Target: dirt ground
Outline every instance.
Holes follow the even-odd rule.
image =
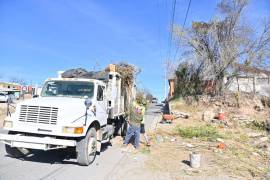
[[[201,178],[214,177],[224,179],[270,179],[270,136],[266,131],[249,127],[238,123],[231,117],[242,115],[247,116],[260,122],[270,116],[270,112],[269,107],[259,111],[253,109],[253,103],[249,102],[252,106],[243,106],[239,108],[222,106],[226,113],[225,124],[206,121],[202,120],[203,112],[211,110],[216,113],[219,107],[200,105],[188,105],[180,100],[171,102],[171,110],[176,112],[179,111],[186,112],[191,115],[189,119],[178,118],[174,120],[172,124],[160,124],[156,133],[151,135],[153,145],[147,150],[147,159],[145,162],[147,168],[159,172],[169,173],[171,179],[180,179],[188,177]],[[194,137],[190,138],[181,137],[176,131],[177,127],[185,128],[186,127],[199,127],[207,125],[215,128],[221,137],[209,140]],[[193,152],[201,153],[201,167],[196,169],[190,167],[189,156]],[[225,146],[220,146],[221,143]]]
[[[122,168],[115,173],[114,179],[120,179],[124,177],[130,179],[142,178],[155,179],[270,179],[270,137],[267,131],[250,127],[245,124],[239,124],[233,116],[244,116],[257,121],[262,121],[270,116],[270,108],[265,108],[259,111],[254,109],[254,103],[247,100],[246,104],[241,104],[240,108],[223,106],[222,108],[226,113],[224,123],[218,123],[201,120],[205,111],[209,111],[217,112],[220,107],[218,104],[208,106],[195,104],[188,105],[181,100],[171,101],[171,110],[185,112],[191,115],[188,119],[178,118],[174,120],[172,124],[159,124],[156,132],[149,134],[151,141],[151,147],[147,147],[142,142],[142,148],[138,151],[133,151],[131,146],[130,148],[131,152],[127,153],[127,157],[122,163]],[[210,126],[215,128],[220,136],[220,138],[209,139],[205,139],[198,137],[189,138],[180,136],[177,132],[177,128],[199,127]],[[198,168],[191,168],[190,163],[190,154],[194,152],[201,154],[201,166]],[[118,144],[121,148],[121,139]],[[220,146],[221,143],[225,146]]]

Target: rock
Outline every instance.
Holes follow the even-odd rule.
[[[252,152],[252,155],[257,156],[259,156],[259,154],[255,152]]]
[[[262,133],[258,133],[252,132],[247,134],[248,137],[252,137],[253,138],[258,137],[264,135]]]
[[[193,148],[194,146],[191,144],[190,144],[185,145],[189,148]]]
[[[268,173],[264,173],[266,174],[264,175],[266,179],[270,179],[270,172],[266,172]]]
[[[270,119],[267,119],[265,122],[265,127],[267,132],[270,133]]]
[[[256,146],[261,144],[267,141],[268,141],[268,137],[262,137],[257,140],[253,142],[253,145]]]
[[[264,107],[260,99],[256,98],[254,98],[254,101],[253,99],[255,106],[254,104],[254,109],[258,111],[263,111],[264,109]]]
[[[157,135],[156,138],[157,142],[160,143],[164,141],[163,137],[159,135]]]
[[[224,143],[224,140],[220,138],[215,139],[219,142]]]
[[[215,113],[214,113],[211,111],[206,111],[203,113],[202,120],[207,122],[211,122],[211,120],[215,117]]]
[[[264,107],[262,106],[255,105],[254,108],[256,111],[263,111],[264,109]]]
[[[264,142],[268,140],[268,137],[263,137],[259,139],[261,142]]]
[[[240,124],[249,124],[253,121],[249,116],[243,115],[237,115],[233,117],[233,120],[238,122]]]

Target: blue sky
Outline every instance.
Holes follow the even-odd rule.
[[[89,70],[98,69],[103,69],[108,63],[116,63],[122,61],[128,62],[140,67],[142,71],[138,78],[138,85],[149,90],[156,96],[160,98],[164,96],[164,69],[163,63],[167,53],[169,28],[172,0],[96,0],[96,1],[84,0],[0,0],[0,76],[2,80],[8,80],[12,77],[17,77],[25,79],[29,82],[41,84],[47,77],[55,77],[58,70],[63,70],[71,68],[82,67]],[[193,0],[191,4],[186,26],[189,27],[192,21],[208,21],[216,12],[216,4],[220,1],[216,0]],[[259,26],[258,20],[270,14],[270,1],[266,0],[252,0],[248,9],[252,13],[246,14],[247,18],[253,23],[255,27]],[[181,24],[183,23],[186,10],[188,4],[188,0],[177,0],[175,18],[175,22]]]

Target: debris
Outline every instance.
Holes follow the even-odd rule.
[[[171,123],[172,122],[174,118],[173,115],[169,114],[163,114],[163,121]]]
[[[201,154],[194,152],[190,154],[190,166],[193,168],[199,168],[201,163]]]
[[[173,118],[179,118],[179,117],[187,119],[190,117],[190,114],[183,112],[172,112],[172,113],[175,117]]]
[[[223,143],[219,143],[217,146],[218,149],[225,149],[226,145]]]
[[[252,132],[247,134],[248,137],[252,137],[253,138],[258,137],[264,135],[262,133],[258,133]]]
[[[222,120],[221,121],[225,119],[225,114],[221,108],[218,114],[218,120]]]
[[[219,142],[224,143],[224,140],[220,138],[215,139]]]
[[[224,120],[220,121],[222,120],[215,119],[213,119],[212,118],[211,123],[213,123],[226,126],[228,127],[228,122]]]

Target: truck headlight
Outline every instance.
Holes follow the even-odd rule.
[[[74,134],[82,134],[83,132],[83,127],[63,127],[63,133]]]
[[[6,128],[12,128],[13,126],[13,122],[11,121],[7,121],[5,120],[3,124],[3,127]]]

